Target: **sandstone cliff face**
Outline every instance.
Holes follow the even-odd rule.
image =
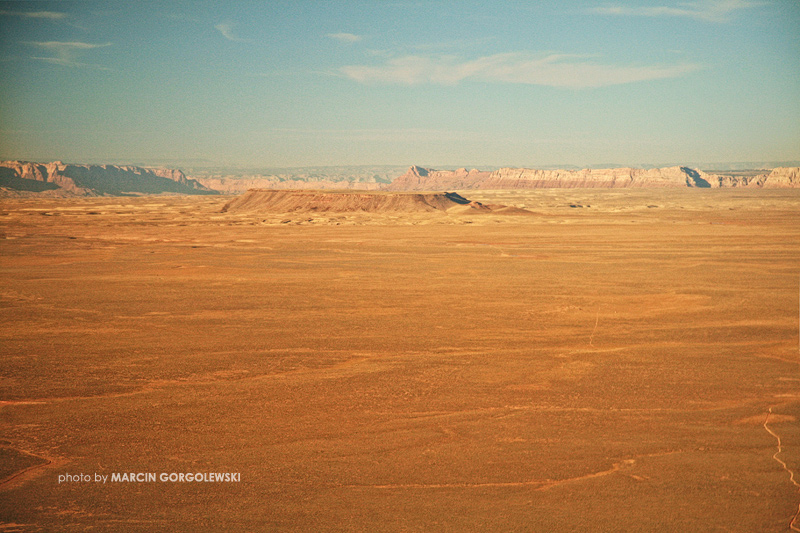
[[[0,163],[1,167],[11,170],[15,176],[21,179],[40,181],[46,181],[49,173],[48,169],[45,165],[41,164],[16,161],[5,161]]]
[[[488,179],[481,183],[479,187],[501,189],[516,188],[615,188],[638,187],[712,187],[704,173],[684,167],[670,167],[659,169],[643,169],[625,168],[603,169],[585,169],[577,171],[562,170],[500,169],[491,173]]]
[[[45,194],[49,196],[91,196],[96,195],[91,190],[77,185],[73,179],[59,172],[60,168],[66,166],[59,162],[54,162],[45,164],[19,161],[2,161],[0,165],[0,186],[6,194],[11,193],[22,193]]]
[[[708,176],[715,181],[715,186],[723,187],[768,188],[800,188],[800,168],[796,167],[778,167],[768,173],[751,176],[737,176],[708,174]]]
[[[175,182],[186,187],[198,190],[206,190],[207,188],[196,180],[187,178],[181,170],[161,167],[155,168],[142,169],[138,167],[123,167],[135,172],[137,172],[142,170],[151,172],[155,175]]]
[[[429,169],[417,166],[411,166],[407,173],[391,182],[385,189],[390,190],[437,190],[482,188],[476,185],[489,178],[491,172],[481,171],[474,169],[467,171],[464,167],[454,171],[444,171]]]
[[[800,188],[800,167],[778,167],[780,168],[773,169],[771,173],[767,175],[763,184],[763,188]]]
[[[217,194],[195,180],[189,179],[180,170],[163,168],[152,169],[133,166],[65,164],[59,161],[45,164],[19,161],[2,161],[0,165],[0,187],[7,193],[19,193],[78,196],[88,196],[173,193],[182,194]]]
[[[705,188],[734,187],[762,187],[783,188],[800,187],[800,168],[776,168],[770,174],[749,177],[743,176],[726,176],[706,173],[702,171],[680,166],[649,169],[624,168],[569,170],[543,170],[520,168],[503,168],[490,172],[461,169],[450,171],[435,170],[412,166],[405,174],[395,179],[386,189],[393,190],[422,190],[509,189],[558,188],[659,188],[682,187]]]

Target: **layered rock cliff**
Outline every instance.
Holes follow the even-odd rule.
[[[577,171],[561,170],[544,170],[504,168],[492,172],[486,180],[480,183],[480,188],[500,189],[535,188],[616,188],[639,187],[709,187],[710,185],[704,173],[684,167],[668,167],[670,168],[652,169],[616,168],[610,169],[585,169]]]
[[[489,178],[491,172],[481,171],[474,169],[467,171],[464,167],[453,171],[427,169],[419,166],[412,166],[404,175],[393,180],[385,189],[390,190],[443,190],[462,189],[483,188],[475,185],[483,182]]]
[[[164,168],[146,168],[134,166],[65,164],[61,162],[41,163],[18,161],[1,161],[0,166],[0,195],[90,196],[150,194],[239,194],[253,188],[286,189],[347,189],[403,191],[436,191],[482,189],[585,188],[607,188],[640,187],[646,188],[685,187],[715,188],[723,187],[772,188],[800,188],[800,167],[775,168],[770,172],[756,175],[716,174],[680,166],[649,169],[625,168],[566,170],[544,170],[520,168],[503,168],[492,171],[480,171],[475,169],[437,170],[414,166],[388,184],[342,179],[339,174],[332,178],[315,176],[298,179],[275,177],[260,177],[256,179],[210,178],[190,179],[181,170]]]
[[[181,170],[162,168],[145,168],[134,166],[66,164],[59,161],[50,163],[38,163],[19,161],[1,161],[0,166],[0,189],[7,194],[44,194],[54,196],[90,196],[173,193],[178,194],[218,194],[195,180],[187,178]]]
[[[387,190],[422,190],[509,189],[554,188],[626,188],[630,187],[647,188],[693,187],[702,188],[737,187],[790,188],[800,187],[800,168],[777,168],[768,174],[753,176],[736,176],[709,174],[699,170],[679,166],[649,169],[626,168],[568,170],[543,170],[520,168],[502,168],[491,172],[461,169],[453,171],[436,170],[413,166],[405,174],[393,180]]]
[[[800,167],[781,167],[773,169],[771,173],[764,177],[764,180],[759,182],[759,186],[766,188],[800,188]]]

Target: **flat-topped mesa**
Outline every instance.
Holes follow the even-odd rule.
[[[187,178],[181,170],[166,168],[146,168],[135,166],[67,164],[59,161],[44,164],[19,161],[1,161],[0,166],[0,186],[7,190],[31,193],[43,193],[76,196],[88,196],[173,193],[178,194],[217,194],[209,189],[192,179]]]
[[[301,213],[316,212],[426,212],[445,211],[449,208],[459,205],[469,204],[469,200],[453,193],[399,193],[364,191],[298,190],[251,189],[247,193],[228,202],[223,208],[222,212],[282,213],[297,212]]]
[[[428,192],[422,193],[374,191],[288,190],[252,189],[243,195],[230,201],[222,208],[222,212],[245,213],[413,213],[455,213],[459,214],[493,212],[501,214],[522,214],[523,210],[497,205],[486,205],[466,199],[458,194],[449,192]]]
[[[405,174],[395,179],[387,188],[391,190],[456,190],[481,189],[584,188],[677,188],[681,187],[702,188],[737,187],[794,188],[800,187],[800,168],[776,168],[769,174],[754,176],[735,176],[711,174],[684,166],[647,169],[631,168],[588,169],[578,170],[544,170],[521,168],[501,168],[491,172],[461,169],[450,171],[428,169],[412,166]]]

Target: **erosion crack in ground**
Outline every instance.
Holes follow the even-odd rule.
[[[768,426],[769,419],[772,414],[772,407],[770,407],[764,421],[763,426],[766,431],[776,439],[777,443],[777,451],[773,454],[772,459],[779,463],[784,470],[789,474],[789,479],[792,484],[800,489],[800,484],[795,479],[795,474],[793,470],[789,468],[787,464],[783,460],[778,457],[783,451],[781,437]],[[798,509],[789,524],[790,528],[796,531],[800,531],[796,523],[797,520],[800,515],[800,504],[798,504]]]

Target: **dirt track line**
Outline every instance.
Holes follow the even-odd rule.
[[[0,491],[8,490],[22,483],[28,479],[37,475],[39,470],[49,467],[56,467],[69,461],[62,459],[53,459],[42,456],[14,448],[17,451],[45,461],[44,463],[33,465],[12,474],[1,480],[0,481]]]
[[[41,464],[33,465],[11,475],[0,481],[0,491],[4,488],[5,485],[31,471],[39,468],[43,468],[49,466],[53,464],[53,462],[47,459],[46,462]]]
[[[621,462],[612,464],[612,468],[607,470],[584,475],[551,482],[546,485],[536,489],[541,491],[550,489],[550,488],[569,483],[576,482],[601,477],[615,473],[621,470],[625,466],[632,466],[637,461],[634,459],[627,459]]]
[[[589,345],[593,347],[594,347],[593,342],[593,338],[597,329],[599,322],[599,316],[600,306],[598,306],[596,317],[596,321],[592,332],[589,339]]]
[[[619,471],[623,465],[628,465],[633,464],[636,460],[631,459],[618,463],[614,463],[610,469],[581,476],[559,480],[534,480],[514,482],[453,483],[421,483],[399,484],[367,485],[346,485],[346,487],[353,488],[384,489],[435,489],[462,488],[466,489],[520,487],[533,486],[537,491],[546,490],[552,487],[568,483],[605,476]]]
[[[772,458],[781,465],[784,470],[790,474],[790,482],[800,489],[800,484],[796,481],[794,472],[789,468],[785,462],[778,458],[778,455],[782,453],[782,442],[780,436],[778,435],[768,427],[768,422],[772,412],[772,407],[770,407],[763,424],[764,429],[777,440],[777,451],[773,454]],[[800,515],[800,503],[798,509],[789,524],[790,529],[794,531],[800,531],[800,529],[795,524],[795,523]]]
[[[342,485],[342,487],[365,489],[432,489],[463,488],[467,489],[484,488],[500,488],[534,486],[536,491],[542,491],[562,485],[606,476],[631,467],[636,463],[637,458],[630,458],[613,464],[610,469],[560,480],[534,480],[514,482],[455,483],[422,483],[400,484],[366,485]],[[655,457],[680,453],[680,451],[669,451],[642,455],[637,457]]]
[[[345,487],[352,488],[379,489],[437,489],[460,488],[470,489],[477,488],[496,488],[511,487],[536,486],[539,491],[542,485],[548,484],[548,481],[535,481],[507,482],[464,483],[434,483],[428,484],[422,483],[400,484],[368,485],[345,485]]]
[[[164,390],[174,386],[184,387],[189,386],[210,386],[231,383],[274,380],[298,377],[311,376],[317,379],[332,379],[346,376],[354,371],[347,368],[369,361],[376,358],[367,356],[355,356],[327,367],[315,368],[301,368],[271,373],[248,375],[231,379],[220,377],[213,372],[186,378],[153,380],[136,389],[125,391],[83,396],[63,396],[38,398],[34,400],[0,400],[0,409],[5,406],[26,405],[43,405],[60,402],[109,399],[135,396]],[[381,363],[380,369],[388,367],[389,363]]]

